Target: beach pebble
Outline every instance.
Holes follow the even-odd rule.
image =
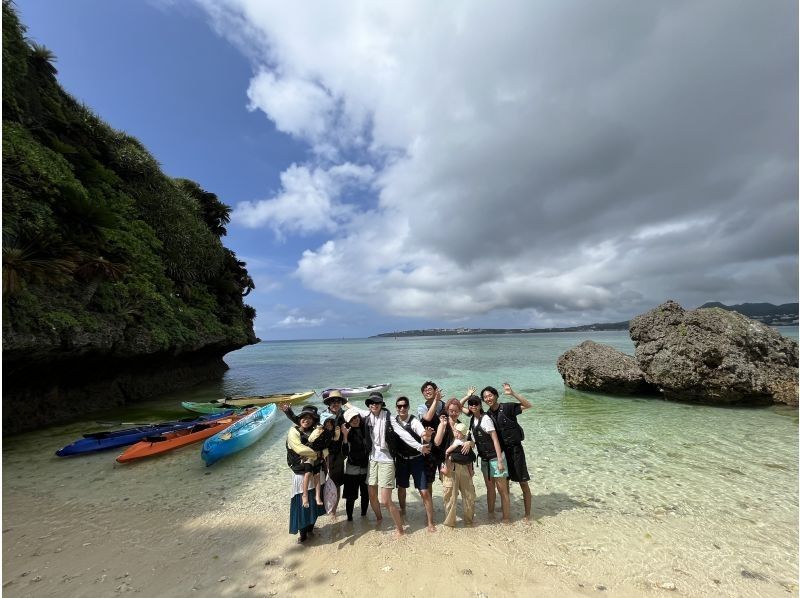
[[[544,565],[552,567],[557,565],[558,564],[552,561],[545,561]]]
[[[38,575],[32,578],[32,580],[33,582],[37,582],[42,580],[42,577]]]
[[[670,582],[664,582],[659,584],[658,583],[658,587],[662,589],[672,591],[676,590],[676,587],[674,583]]]
[[[114,590],[118,593],[120,593],[134,591],[134,588],[129,584],[125,582],[123,582]]]
[[[256,585],[256,583],[255,582],[248,584],[248,588],[251,589],[255,587]]]
[[[330,572],[335,575],[339,573],[339,570],[337,569],[331,569]]]
[[[597,585],[595,585],[595,589],[599,591],[604,591],[607,589],[606,586],[599,584]]]
[[[462,570],[461,573],[465,575],[471,575],[473,574],[472,570],[467,568]]]
[[[389,565],[385,565],[387,566],[382,567],[382,571],[387,572],[392,570],[392,567]]]
[[[227,580],[227,576],[223,576],[218,579],[218,582],[223,582]]]

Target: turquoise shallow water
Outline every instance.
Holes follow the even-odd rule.
[[[96,417],[133,421],[175,413],[180,400],[207,401],[224,395],[257,394],[392,382],[391,399],[404,393],[416,407],[421,401],[419,387],[426,379],[437,381],[446,396],[462,396],[468,386],[501,385],[505,380],[534,404],[522,417],[534,500],[535,520],[543,525],[538,542],[547,542],[547,557],[536,557],[541,546],[520,541],[521,550],[530,550],[531,558],[554,559],[561,553],[585,570],[612,571],[618,581],[646,585],[657,572],[659,579],[687,579],[709,587],[695,589],[689,595],[715,595],[720,587],[726,595],[796,595],[798,540],[798,410],[784,407],[754,409],[713,407],[672,403],[650,398],[623,398],[566,390],[555,366],[557,356],[589,337],[633,354],[633,346],[625,332],[599,332],[591,334],[549,334],[265,342],[225,356],[230,369],[220,382],[169,395],[156,401]],[[289,422],[281,418],[266,439],[236,460],[221,464],[218,475],[231,475],[236,470],[247,471],[256,461],[260,483],[284,484],[286,475],[282,445]],[[178,469],[198,460],[186,452],[114,474],[146,481],[158,467]],[[80,422],[39,432],[36,439],[58,444],[96,424]],[[5,472],[13,478],[17,459],[27,447],[24,443],[4,455]],[[98,455],[96,459],[70,461],[63,470],[109,461],[114,456]],[[484,482],[476,481],[481,505]],[[797,329],[781,331],[797,339]],[[518,489],[514,510],[519,517]]]

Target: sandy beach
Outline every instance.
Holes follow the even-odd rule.
[[[320,517],[314,539],[300,547],[288,533],[289,471],[285,464],[282,430],[277,427],[261,445],[206,469],[195,446],[146,462],[118,465],[113,452],[60,460],[49,451],[75,436],[75,427],[49,430],[4,441],[3,476],[3,591],[5,596],[113,596],[130,592],[145,596],[505,596],[644,595],[719,596],[797,596],[796,580],[772,573],[765,565],[779,555],[758,553],[760,568],[742,558],[741,569],[731,572],[730,561],[752,552],[747,546],[732,546],[696,521],[677,517],[667,511],[646,519],[635,513],[623,518],[596,505],[534,486],[534,522],[520,522],[521,500],[518,487],[512,491],[513,524],[505,527],[487,517],[483,482],[477,478],[477,520],[474,529],[438,527],[436,534],[426,532],[421,501],[410,491],[405,538],[395,539],[390,525],[377,528],[372,516],[346,523],[341,504],[339,522]],[[436,483],[434,494],[437,521],[443,519],[441,485]]]

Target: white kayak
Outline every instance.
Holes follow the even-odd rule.
[[[324,399],[330,391],[337,390],[341,393],[343,397],[348,398],[366,396],[374,392],[386,393],[391,387],[391,383],[385,383],[383,384],[373,385],[351,388],[343,387],[326,389],[321,393]]]

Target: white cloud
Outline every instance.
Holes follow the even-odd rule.
[[[308,318],[300,316],[294,316],[290,315],[273,325],[274,328],[302,328],[317,327],[323,325],[326,319],[322,318]]]
[[[269,226],[278,234],[336,233],[336,239],[306,250],[298,262],[297,276],[307,287],[398,315],[461,318],[515,309],[549,320],[562,314],[633,313],[671,296],[692,305],[709,299],[789,301],[797,297],[797,4],[729,3],[534,2],[476,3],[442,2],[288,4],[258,0],[206,0],[218,29],[261,61],[248,91],[252,106],[264,111],[278,128],[310,144],[318,162],[292,166],[283,174],[280,194],[266,200],[239,204],[233,218],[248,227]],[[342,197],[342,180],[373,184],[377,202],[366,210]],[[361,177],[360,165],[368,160],[376,170]],[[731,276],[731,272],[756,272],[761,266],[764,276]]]
[[[372,167],[345,163],[327,169],[293,165],[281,174],[281,191],[272,198],[253,202],[247,201],[238,203],[232,215],[232,222],[251,228],[270,226],[278,236],[288,233],[309,233],[336,230],[339,223],[349,219],[353,208],[339,200],[343,191],[354,186],[369,184],[373,174]]]

